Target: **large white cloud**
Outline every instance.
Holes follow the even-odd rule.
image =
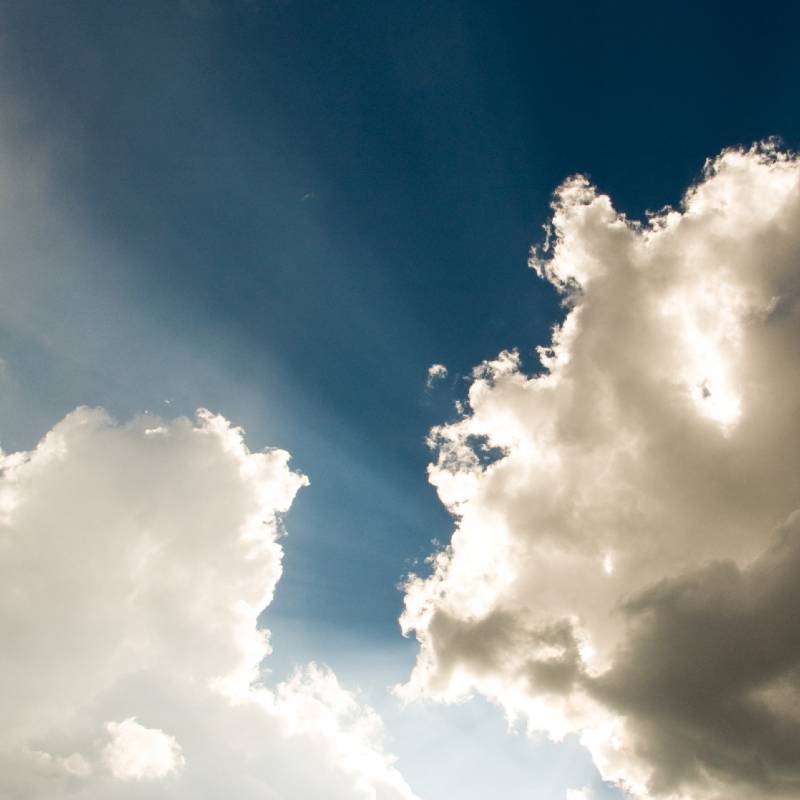
[[[257,615],[270,601],[281,572],[280,519],[306,478],[288,468],[286,451],[249,452],[240,430],[206,411],[196,418],[165,421],[146,415],[120,426],[101,411],[81,407],[56,425],[32,452],[0,454],[0,740],[0,796],[29,800],[67,796],[90,800],[121,798],[286,798],[309,797],[411,800],[414,796],[381,747],[381,721],[327,670],[311,665],[275,688],[260,683],[258,665],[269,650],[266,632],[256,628]]]
[[[439,456],[428,474],[457,523],[450,546],[434,555],[432,576],[408,580],[402,626],[420,640],[419,660],[403,694],[451,700],[479,690],[535,729],[557,736],[579,731],[604,775],[638,797],[711,798],[800,797],[800,636],[795,614],[800,604],[800,526],[792,513],[800,503],[800,160],[768,143],[748,151],[730,150],[707,164],[703,179],[686,193],[681,210],[666,209],[642,224],[626,219],[582,177],[570,179],[556,192],[548,244],[532,256],[532,266],[565,295],[566,315],[548,347],[539,349],[542,371],[526,376],[512,351],[476,368],[465,414],[430,434]]]

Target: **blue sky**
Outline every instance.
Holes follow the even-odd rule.
[[[429,428],[455,418],[454,402],[465,397],[471,368],[507,348],[519,348],[524,369],[536,369],[534,349],[564,315],[556,291],[527,267],[528,249],[543,240],[553,190],[568,176],[582,172],[634,219],[679,200],[709,156],[774,135],[790,148],[798,145],[796,10],[787,3],[761,14],[746,4],[514,3],[214,2],[62,3],[0,3],[0,134],[5,284],[0,303],[0,351],[7,374],[0,410],[0,442],[6,452],[27,448],[77,405],[103,406],[118,420],[146,411],[170,417],[206,406],[245,428],[249,447],[276,446],[292,452],[292,464],[311,478],[287,517],[285,570],[266,619],[276,651],[269,663],[278,678],[311,658],[329,664],[345,683],[357,684],[384,716],[390,743],[409,782],[423,798],[487,797],[503,771],[502,798],[550,798],[569,786],[596,785],[598,797],[613,797],[573,739],[561,747],[506,733],[502,714],[488,704],[398,709],[384,687],[407,679],[418,647],[400,635],[401,579],[452,533],[452,520],[426,479]],[[415,726],[453,743],[441,773],[434,770],[429,752],[415,752]],[[467,779],[459,763],[471,749],[498,754]],[[448,377],[426,388],[427,368],[435,362],[448,366]]]

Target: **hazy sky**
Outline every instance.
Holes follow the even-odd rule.
[[[168,797],[597,800],[624,796],[701,800],[800,796],[800,652],[792,626],[798,464],[800,228],[797,11],[788,3],[762,8],[732,4],[341,2],[183,0],[127,3],[0,0],[0,569],[1,678],[10,689],[0,741],[0,786],[10,798]]]

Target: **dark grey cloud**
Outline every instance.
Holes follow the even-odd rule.
[[[663,581],[626,600],[621,608],[629,626],[628,636],[611,669],[589,684],[593,694],[631,719],[639,752],[657,766],[652,785],[655,792],[669,792],[706,774],[723,781],[748,786],[753,793],[792,796],[800,794],[800,628],[796,622],[800,601],[800,513],[796,513],[774,535],[774,540],[757,560],[742,570],[732,561],[719,561],[687,574]]]

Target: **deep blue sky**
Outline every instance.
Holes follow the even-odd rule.
[[[452,528],[425,479],[427,429],[451,416],[471,366],[515,345],[528,357],[560,314],[556,297],[525,267],[529,247],[540,240],[551,192],[567,175],[584,171],[630,215],[678,201],[683,190],[720,148],[779,134],[790,147],[798,144],[797,12],[793,6],[740,4],[353,2],[216,2],[118,2],[0,2],[0,135],[20,174],[42,176],[51,209],[40,211],[13,250],[15,290],[43,305],[35,337],[22,325],[0,318],[0,351],[16,377],[14,391],[0,405],[0,439],[5,449],[29,445],[76,403],[102,404],[121,417],[146,409],[169,414],[207,405],[246,427],[250,446],[284,446],[313,481],[290,514],[286,572],[269,617],[276,643],[292,640],[305,656],[336,662],[342,635],[395,642],[400,604],[396,583],[436,537],[446,541]],[[425,389],[425,371],[433,361],[447,364],[451,376],[430,393]],[[22,208],[38,190],[26,184],[8,190]],[[412,647],[394,678],[399,680],[413,655]]]

